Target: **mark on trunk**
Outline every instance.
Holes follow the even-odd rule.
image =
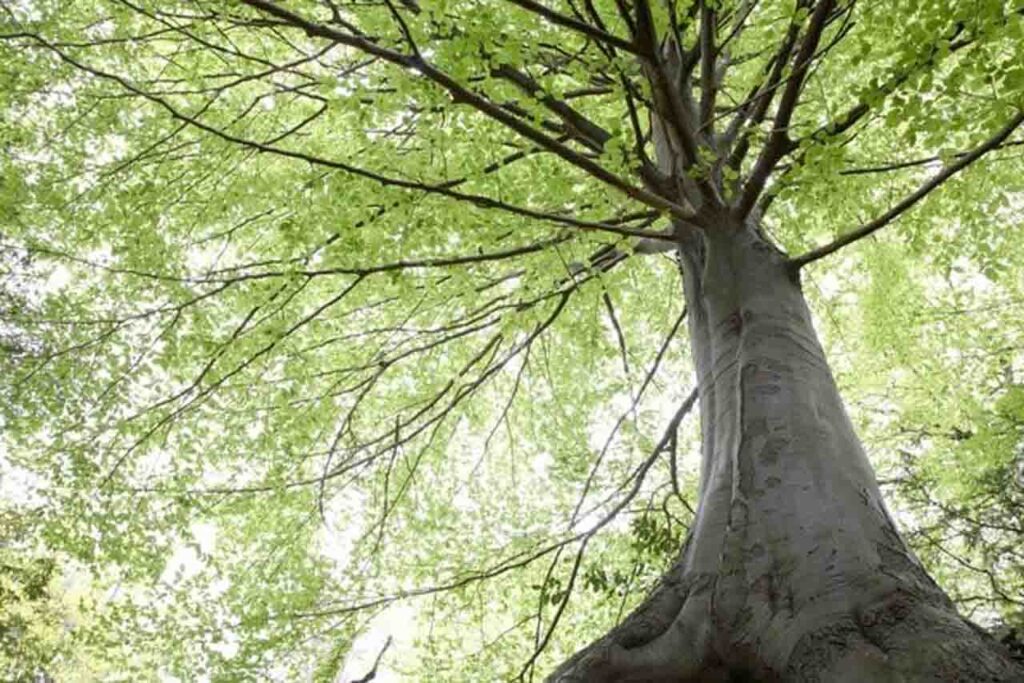
[[[759,453],[760,459],[763,463],[771,465],[777,463],[781,454],[789,444],[789,439],[781,437],[772,437],[766,441],[764,446]]]
[[[728,332],[732,334],[739,335],[743,327],[744,320],[740,309],[736,309],[723,321],[722,325],[726,327]]]
[[[902,591],[896,590],[885,600],[872,608],[858,611],[855,616],[858,624],[864,631],[878,627],[890,627],[904,620],[912,612],[916,599]]]
[[[768,427],[768,422],[766,418],[759,418],[751,421],[745,426],[747,436],[756,438],[767,434],[769,430]]]

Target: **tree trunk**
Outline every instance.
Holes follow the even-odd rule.
[[[681,246],[692,350],[699,384],[703,443],[699,507],[680,557],[646,601],[619,626],[560,666],[550,680],[599,682],[626,681],[871,681],[1024,681],[1024,673],[996,641],[962,618],[902,540],[884,504],[871,467],[844,408],[814,329],[800,287],[784,256],[767,243],[753,224],[730,225],[726,216],[718,229],[691,238]]]

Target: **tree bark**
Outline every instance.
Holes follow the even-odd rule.
[[[562,682],[757,681],[1024,681],[1024,672],[995,640],[963,619],[902,540],[885,506],[870,465],[843,406],[797,280],[784,255],[767,243],[752,222],[733,224],[724,216],[719,228],[686,237],[680,245],[691,345],[699,387],[703,444],[698,512],[679,558],[645,602],[616,628],[560,666],[549,680]]]

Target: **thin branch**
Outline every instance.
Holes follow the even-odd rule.
[[[790,267],[795,271],[810,263],[827,256],[848,245],[872,234],[888,224],[915,205],[947,180],[989,152],[998,147],[1024,122],[1024,112],[1018,112],[1009,123],[994,136],[978,147],[961,157],[878,218],[838,238],[832,242],[789,261]]]
[[[639,55],[637,48],[630,42],[613,35],[602,29],[574,18],[563,15],[533,0],[505,0],[508,2],[529,11],[534,14],[540,16],[554,24],[568,28],[587,36],[597,41],[625,51],[635,55]]]
[[[630,477],[633,485],[626,495],[596,524],[588,531],[582,534],[582,542],[576,556],[567,587],[554,616],[543,638],[521,671],[520,681],[546,647],[558,624],[571,596],[581,562],[588,543],[597,533],[621,512],[639,493],[649,471],[660,455],[673,444],[680,425],[683,419],[692,409],[699,395],[696,387],[683,402],[672,417],[663,434],[649,456],[642,462]]]
[[[401,67],[416,71],[448,92],[455,102],[466,104],[599,180],[617,189],[630,198],[683,219],[693,218],[693,213],[672,201],[629,183],[591,159],[537,130],[492,101],[467,88],[447,73],[434,66],[418,55],[410,56],[382,46],[360,35],[348,34],[307,19],[268,0],[242,0],[245,4],[278,18],[313,37],[323,38],[364,52]]]
[[[627,409],[621,413],[606,439],[591,468],[581,493],[570,518],[570,528],[576,525],[581,516],[581,511],[599,470],[610,447],[622,425],[630,414],[634,412],[657,373],[670,345],[675,338],[687,314],[687,309],[683,308],[661,345],[650,368],[646,374],[636,395]]]
[[[393,18],[398,25],[401,32],[413,53],[418,57],[420,56],[420,51],[414,39],[411,31],[407,23],[402,15],[394,5],[392,0],[385,0],[386,5]]]
[[[889,172],[926,165],[941,161],[944,157],[936,156],[930,156],[899,162],[877,163],[875,165],[844,169],[837,173],[842,176],[848,176],[865,175]],[[1024,139],[1005,142],[995,147],[992,151],[1020,146],[1024,146]],[[960,152],[953,157],[960,160],[970,152]]]
[[[335,275],[353,275],[362,276],[406,270],[427,269],[438,269],[507,260],[543,251],[551,246],[564,243],[570,239],[570,235],[566,234],[556,237],[537,241],[524,245],[496,251],[462,255],[415,259],[405,259],[386,263],[361,266],[343,266],[315,269],[255,270],[234,269],[234,274],[230,275],[214,273],[198,277],[182,276],[113,266],[73,255],[69,253],[33,243],[22,247],[31,253],[65,260],[116,275],[125,275],[159,281],[193,284],[228,283],[296,276],[311,278]],[[14,248],[0,241],[0,249]]]
[[[735,18],[732,22],[733,25],[729,33],[720,43],[718,47],[718,53],[722,55],[729,43],[738,38],[743,32],[747,25],[747,21],[751,14],[758,4],[759,0],[744,0],[743,6],[738,11],[734,13]]]
[[[392,637],[388,636],[384,645],[377,655],[370,671],[362,677],[357,679],[353,679],[350,683],[368,683],[376,678],[379,666],[384,655],[392,643]]]
[[[700,45],[701,81],[700,124],[701,129],[709,138],[713,139],[713,118],[717,88],[715,69],[717,53],[715,45],[715,35],[717,30],[718,18],[716,10],[710,6],[708,0],[701,0],[700,5],[700,33],[699,37]]]
[[[750,137],[763,121],[766,115],[777,90],[783,81],[783,75],[799,36],[800,28],[797,23],[791,22],[786,34],[775,53],[765,66],[765,73],[763,79],[753,87],[749,95],[737,108],[737,112],[728,127],[725,136],[726,145],[737,141],[727,163],[730,168],[738,169],[750,146]]]
[[[583,540],[576,554],[567,585],[559,601],[554,615],[550,624],[542,637],[535,647],[533,652],[520,671],[517,680],[523,680],[527,672],[531,671],[536,661],[546,648],[563,615],[573,591],[578,577],[579,570],[589,542],[593,535],[587,535]]]
[[[628,357],[627,345],[623,331],[616,314],[612,300],[607,291],[602,292],[602,299],[605,306],[616,336],[625,375],[628,380],[631,374]]]
[[[588,230],[602,230],[620,234],[642,237],[646,236],[665,239],[671,236],[588,221],[512,205],[486,196],[461,192],[451,189],[462,181],[453,181],[437,185],[388,176],[340,161],[319,157],[302,152],[285,149],[240,137],[210,125],[179,110],[163,98],[141,89],[121,77],[85,64],[71,57],[38,35],[30,34],[23,37],[29,37],[51,50],[67,63],[95,76],[116,82],[128,91],[162,107],[174,118],[229,142],[261,152],[273,154],[319,166],[335,169],[389,186],[439,195],[466,202],[482,208],[493,208],[522,216]],[[669,213],[691,215],[688,211],[666,200],[658,198],[655,203],[676,207]],[[656,196],[643,190],[637,190],[646,196]],[[596,165],[588,159],[587,164]]]
[[[743,217],[753,208],[768,178],[775,166],[786,152],[790,139],[788,131],[791,118],[796,108],[808,70],[815,54],[828,19],[835,5],[835,0],[821,0],[812,14],[809,27],[794,61],[793,72],[786,85],[776,113],[771,134],[751,172],[737,207],[738,213]]]
[[[358,276],[338,294],[318,306],[261,347],[253,354],[207,386],[201,388],[202,381],[213,368],[214,357],[188,387],[167,398],[160,400],[125,418],[126,422],[136,420],[161,407],[175,403],[191,395],[189,399],[161,418],[152,426],[147,429],[120,454],[115,459],[114,463],[100,482],[99,488],[105,488],[117,473],[119,469],[132,453],[139,449],[148,439],[166,426],[170,425],[176,418],[211,395],[226,382],[269,353],[284,340],[313,321],[328,309],[341,301],[363,281],[363,276]]]
[[[932,46],[926,55],[892,74],[878,86],[875,96],[888,97],[922,69],[936,66],[940,57],[946,54],[952,54],[973,44],[974,38],[960,38],[965,26],[959,22],[949,34]],[[795,149],[803,145],[806,151],[806,141],[818,142],[834,138],[851,129],[867,115],[879,107],[860,101],[833,120],[823,125],[804,137],[791,143],[790,148]],[[801,151],[795,160],[797,164],[802,161],[805,151]],[[939,48],[940,43],[948,45],[945,53]]]
[[[654,98],[659,105],[661,118],[667,119],[666,125],[675,131],[687,163],[695,163],[698,158],[698,141],[695,133],[696,127],[693,123],[689,109],[683,101],[681,92],[674,80],[662,55],[662,49],[655,31],[654,20],[648,13],[641,12],[638,26],[640,43],[645,51],[645,58],[649,65],[651,85],[660,96]],[[670,42],[665,44],[672,50],[682,50],[682,46]]]
[[[492,71],[492,75],[508,80],[545,106],[560,118],[568,128],[568,133],[595,151],[601,151],[612,136],[608,131],[583,115],[577,110],[545,91],[535,80],[525,73],[504,63]]]
[[[637,22],[634,22],[632,15],[632,9],[625,0],[615,0],[616,8],[621,19],[626,25],[631,35],[637,36]],[[633,0],[636,7],[636,11],[638,16],[643,12],[649,12],[649,7],[645,0]]]

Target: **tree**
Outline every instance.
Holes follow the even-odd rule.
[[[905,313],[924,299],[920,289],[974,277],[1017,297],[1021,262],[1013,240],[1021,199],[1018,129],[1024,121],[1024,13],[1014,2],[775,0],[490,0],[451,2],[51,2],[36,0],[4,6],[4,233],[32,294],[6,321],[26,349],[11,366],[5,418],[17,463],[46,480],[48,544],[139,588],[112,606],[84,641],[139,671],[334,678],[367,616],[403,599],[435,595],[446,618],[422,652],[432,678],[531,677],[577,637],[612,628],[554,669],[554,681],[1020,680],[1024,673],[1005,648],[964,618],[899,535],[818,340],[802,283],[819,267],[872,280],[858,300],[867,344],[904,352],[878,360],[887,369],[923,369],[935,414],[892,385],[882,409],[898,414],[907,437],[898,489],[909,503],[979,530],[955,557],[963,562],[1021,535],[1021,496],[1006,487],[1018,438],[1020,345],[994,349],[979,369],[954,359],[913,355],[937,343]],[[962,502],[986,479],[938,471],[919,452],[933,448],[993,474],[998,520],[949,509],[946,487],[960,481]],[[1021,582],[1020,555],[1000,550],[981,601],[1013,617]],[[515,622],[485,636],[472,666],[445,660],[463,625],[479,615],[514,615]],[[700,406],[700,472],[687,477],[685,416]],[[998,365],[999,383],[955,388],[955,376],[983,376]],[[174,654],[149,642],[159,633],[190,644]],[[595,594],[584,611],[570,607],[581,586]],[[946,547],[924,526],[922,549]]]
[[[47,663],[56,648],[54,631],[59,631],[58,611],[47,592],[54,568],[52,558],[37,557],[16,543],[24,530],[19,528],[24,522],[5,509],[1,518],[3,535],[0,539],[0,594],[3,598],[3,606],[0,610],[0,668],[6,680],[22,682],[37,680],[44,675]]]

